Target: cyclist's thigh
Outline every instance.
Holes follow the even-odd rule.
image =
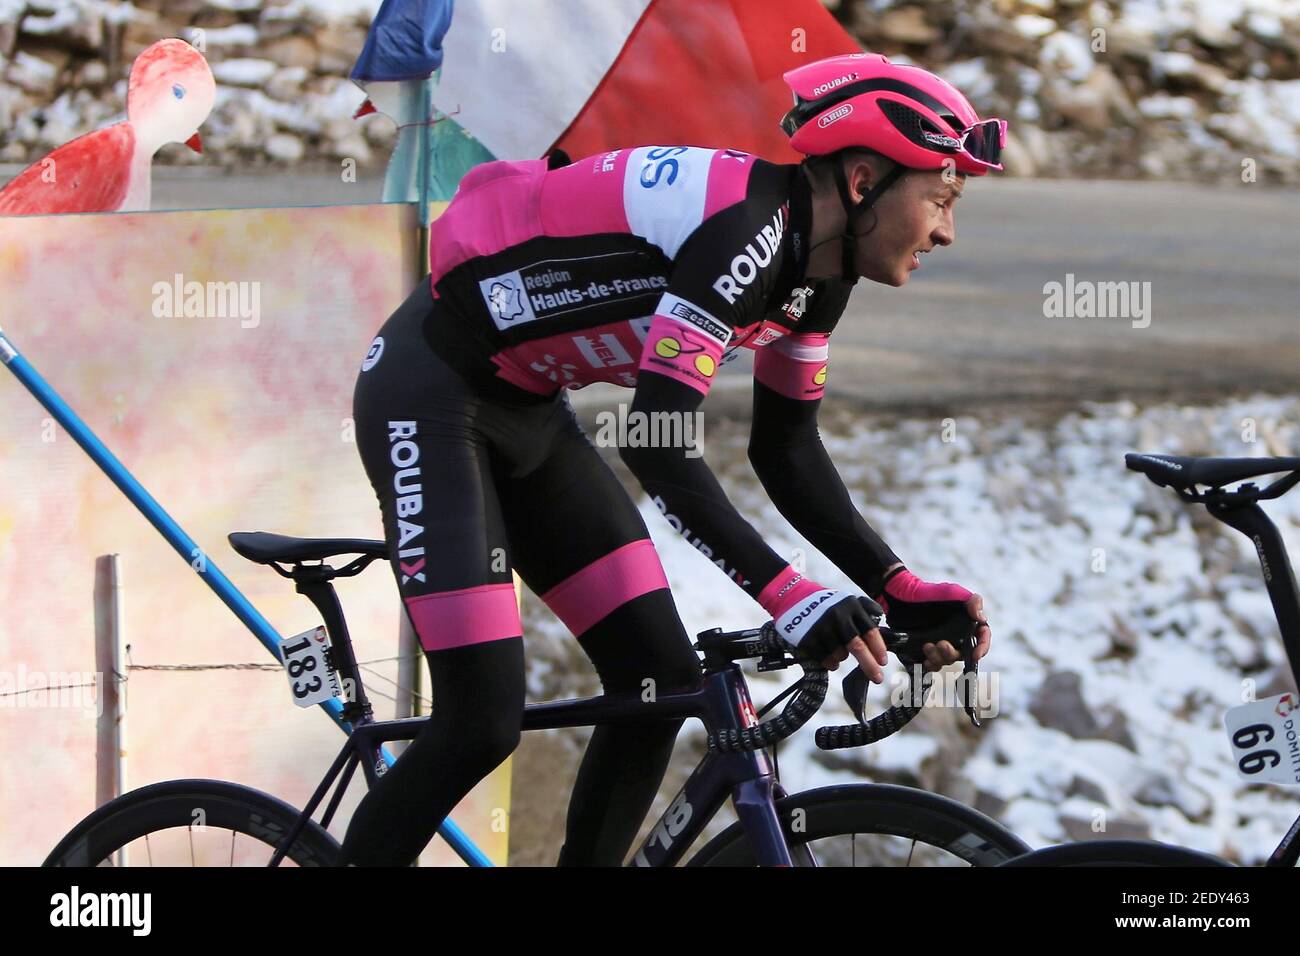
[[[560,422],[546,456],[536,468],[521,476],[507,476],[499,480],[503,511],[510,538],[513,563],[526,583],[577,636],[603,678],[614,673],[653,672],[685,677],[693,684],[699,663],[680,622],[660,560],[638,509],[619,480],[582,431],[567,404],[555,414]],[[616,620],[617,628],[601,626]]]
[[[479,425],[480,403],[456,373],[439,360],[400,318],[400,310],[381,331],[386,341],[380,361],[359,376],[354,402],[356,438],[362,461],[380,504],[384,533],[402,601],[426,651],[439,651],[521,635],[503,517],[489,459],[487,439]]]

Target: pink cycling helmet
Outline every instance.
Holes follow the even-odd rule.
[[[842,241],[842,279],[851,285],[858,281],[854,262],[856,250],[855,223],[895,181],[910,169],[930,170],[950,167],[963,174],[978,175],[1003,168],[999,160],[1006,136],[1006,120],[981,120],[966,98],[954,86],[920,67],[894,64],[881,54],[859,53],[825,58],[782,75],[794,96],[794,105],[779,124],[791,139],[792,147],[810,157],[831,157],[845,148],[866,148],[892,160],[896,163],[854,204],[841,163],[831,165],[846,217]]]
[[[794,106],[781,121],[794,149],[809,156],[827,155],[849,147],[866,147],[912,169],[939,169],[951,161],[959,172],[978,176],[1003,167],[998,160],[1006,135],[1006,120],[982,120],[964,96],[947,81],[919,67],[891,63],[881,54],[860,53],[830,57],[787,72],[782,76],[794,95]]]

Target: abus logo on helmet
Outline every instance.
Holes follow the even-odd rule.
[[[938,134],[927,131],[922,131],[922,135],[925,140],[931,144],[947,148],[955,149],[960,147],[960,141],[953,137],[941,134]]]
[[[787,221],[788,206],[784,205],[774,214],[771,225],[765,225],[746,246],[745,251],[734,257],[730,265],[730,273],[719,277],[713,284],[714,289],[731,305],[755,279],[760,268],[768,266],[779,248]]]
[[[850,103],[846,103],[824,115],[818,120],[818,126],[824,128],[853,113],[853,105]]]
[[[812,89],[812,96],[817,97],[852,80],[856,80],[860,74],[854,72],[834,79]]]

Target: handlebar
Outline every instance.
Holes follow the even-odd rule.
[[[771,620],[760,627],[731,632],[715,628],[697,635],[696,648],[704,653],[706,668],[747,659],[758,659],[760,672],[799,665],[804,675],[769,707],[794,690],[794,696],[777,716],[749,728],[725,730],[709,736],[708,746],[711,751],[734,752],[766,748],[796,733],[823,706],[828,686],[828,670],[792,649],[778,634]],[[895,733],[910,722],[921,709],[921,705],[896,705],[868,721],[863,714],[868,681],[860,668],[854,668],[843,681],[844,698],[860,721],[854,724],[818,728],[815,739],[818,748],[828,750],[867,745]],[[908,680],[912,680],[912,665],[924,663],[923,645],[948,640],[964,658],[964,674],[977,674],[977,665],[973,658],[977,621],[963,619],[926,631],[901,632],[884,626],[879,629],[887,647],[908,667]],[[970,699],[964,700],[964,709],[975,727],[981,726]],[[922,695],[929,691],[932,674],[923,676]]]
[[[865,718],[865,698],[869,683],[859,667],[844,678],[843,689],[846,699],[858,720],[855,724],[822,727],[816,731],[815,742],[820,750],[833,750],[867,745],[896,733],[908,724],[922,710],[923,704],[897,704],[869,720]],[[964,675],[976,675],[962,684],[967,694],[962,706],[974,727],[981,726],[969,693],[971,684],[977,679],[978,667],[973,655],[976,644],[975,635],[979,623],[971,619],[956,619],[937,628],[907,633],[880,628],[887,647],[905,664],[909,684],[907,697],[911,697],[914,668],[925,660],[921,648],[926,644],[948,640],[964,660]],[[926,672],[922,678],[922,702],[930,689],[933,675]]]
[[[777,716],[751,727],[725,730],[708,736],[709,751],[736,752],[766,748],[794,734],[818,711],[824,701],[828,685],[827,671],[818,664],[804,657],[795,657],[791,647],[777,635],[773,621],[769,621],[761,627],[726,633],[716,628],[699,634],[696,647],[705,653],[705,667],[747,659],[759,658],[759,671],[780,669],[796,664],[802,668],[803,676],[794,686],[796,694]]]

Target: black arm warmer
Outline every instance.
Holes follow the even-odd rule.
[[[755,381],[754,386],[753,419],[748,455],[758,477],[780,514],[872,598],[881,594],[885,569],[900,560],[860,515],[821,440],[816,421],[820,400],[792,400]]]
[[[771,549],[756,531],[735,509],[702,457],[687,457],[681,447],[620,447],[620,456],[673,527],[756,600],[763,588],[790,563]],[[640,371],[631,411],[649,416],[658,411],[692,415],[705,397],[695,389],[667,377],[644,369]]]

